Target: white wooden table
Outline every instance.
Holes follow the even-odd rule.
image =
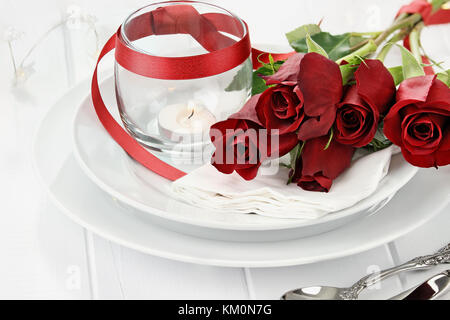
[[[58,28],[43,41],[28,60],[34,62],[35,72],[23,86],[11,88],[13,70],[6,42],[0,42],[0,190],[1,197],[0,250],[0,298],[39,299],[53,298],[60,299],[278,299],[284,291],[297,287],[318,284],[346,286],[370,272],[395,265],[415,256],[432,252],[450,241],[450,206],[425,226],[394,242],[358,255],[322,263],[288,268],[249,269],[209,267],[171,261],[147,255],[122,247],[96,236],[68,219],[51,204],[45,190],[39,185],[32,167],[31,150],[33,134],[40,120],[52,104],[71,87],[91,74],[95,55],[92,33],[73,25]],[[317,6],[317,1],[298,1],[278,0],[275,5],[269,1],[211,1],[238,13],[252,28],[253,42],[278,43],[284,41],[282,33],[304,23],[316,22],[325,17],[323,27],[336,33],[354,29],[376,29],[387,25],[394,15],[396,8],[408,1],[339,1],[339,8],[351,4],[353,13],[338,14],[335,1],[321,1],[325,5]],[[129,12],[145,4],[150,0],[112,1],[3,0],[0,5],[0,31],[12,25],[26,34],[14,43],[14,50],[19,60],[38,37],[63,18],[70,4],[76,3],[73,9],[94,14],[98,19],[97,28],[102,43],[111,34]],[[410,274],[383,285],[382,289],[396,290],[407,287],[424,280],[443,267],[432,271]],[[444,52],[449,52],[448,41],[438,41],[434,46],[447,46]],[[374,297],[381,296],[388,291],[376,290]],[[284,13],[279,10],[284,5],[288,8]]]

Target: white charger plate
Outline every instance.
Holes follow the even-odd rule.
[[[409,184],[405,186],[391,202],[376,214],[322,235],[294,240],[260,243],[222,241],[210,240],[177,233],[154,224],[149,215],[135,210],[124,209],[121,205],[100,189],[85,175],[78,165],[72,151],[70,127],[74,112],[90,88],[87,80],[73,89],[51,108],[43,120],[35,137],[33,155],[35,168],[43,185],[49,192],[50,198],[65,214],[84,227],[103,237],[121,245],[146,253],[170,259],[201,264],[234,267],[273,267],[306,264],[350,255],[365,251],[391,241],[411,231],[425,223],[446,206],[450,196],[450,168],[442,168],[438,170],[422,170]]]
[[[80,105],[72,123],[74,149],[75,157],[85,174],[104,191],[127,206],[150,214],[155,222],[176,231],[212,239],[244,241],[266,241],[283,240],[320,234],[340,227],[357,219],[374,213],[380,209],[416,174],[418,169],[410,165],[399,154],[393,157],[389,172],[374,194],[361,201],[354,206],[328,215],[320,219],[312,220],[278,219],[249,214],[248,215],[217,212],[196,207],[173,198],[170,191],[170,182],[136,163],[113,141],[97,119],[90,97],[88,95]],[[112,77],[104,81],[101,87],[106,104],[115,118],[119,119],[114,93],[114,81]]]
[[[404,187],[392,201],[375,215],[357,221],[339,229],[317,236],[295,240],[259,243],[220,241],[203,239],[174,232],[153,223],[148,214],[122,208],[120,204],[100,189],[85,175],[76,162],[70,141],[70,124],[75,110],[89,89],[89,82],[87,81],[73,89],[51,108],[43,120],[35,137],[33,155],[35,168],[43,185],[49,192],[50,198],[65,214],[84,227],[105,238],[124,246],[146,253],[170,259],[201,264],[232,267],[274,267],[296,265],[316,262],[350,255],[365,251],[391,241],[411,231],[425,223],[446,206],[450,197],[450,168],[442,168],[438,170],[422,170],[409,184]]]

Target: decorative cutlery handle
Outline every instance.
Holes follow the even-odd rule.
[[[425,269],[437,265],[450,263],[450,244],[448,244],[442,248],[435,254],[415,258],[399,266],[387,269],[380,272],[380,273],[368,275],[360,280],[351,287],[344,291],[339,295],[346,300],[356,300],[361,292],[365,289],[385,279],[405,271]]]

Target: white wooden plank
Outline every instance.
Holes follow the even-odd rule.
[[[177,262],[147,255],[116,245],[98,237],[94,237],[99,293],[99,299],[187,299],[248,299],[243,269],[235,268],[224,268],[204,266]]]
[[[346,287],[350,286],[365,275],[393,266],[393,262],[386,246],[383,246],[364,253],[345,258],[307,265],[281,268],[253,269],[249,269],[249,275],[250,289],[254,291],[250,294],[257,299],[279,299],[283,293],[297,288],[320,285],[340,287]],[[360,297],[374,299],[391,297],[400,290],[400,284],[397,279],[383,282],[365,293]]]
[[[41,299],[45,298],[70,299],[90,298],[90,290],[84,245],[84,234],[81,228],[62,215],[48,202],[46,193],[38,182],[32,168],[30,150],[32,149],[33,135],[41,118],[46,111],[67,88],[62,36],[61,32],[55,31],[42,41],[26,63],[32,63],[35,71],[24,85],[12,89],[13,68],[6,45],[0,45],[0,68],[3,72],[0,78],[0,148],[0,185],[2,220],[0,227],[0,252],[3,258],[0,267],[0,298]],[[46,0],[38,2],[10,1],[2,1],[0,11],[1,28],[11,25],[24,32],[24,36],[13,44],[18,64],[37,38],[59,19],[58,5],[53,0]],[[34,15],[24,18],[24,9]]]

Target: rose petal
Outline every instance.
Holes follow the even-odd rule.
[[[425,155],[414,155],[404,148],[402,148],[402,153],[406,161],[415,166],[423,168],[428,168],[435,167],[437,166],[437,162],[435,156],[435,154]]]
[[[370,59],[363,62],[355,73],[355,78],[357,83],[358,93],[369,105],[377,109],[379,114],[384,114],[389,108],[395,96],[396,90],[395,84],[392,76],[380,60],[370,60]]]
[[[426,100],[425,105],[427,105],[431,103],[435,104],[439,104],[439,107],[447,111],[450,111],[450,88],[444,83],[440,80],[439,79],[435,79],[434,83],[430,89]]]
[[[300,126],[298,133],[298,137],[300,141],[305,141],[319,137],[328,134],[335,120],[336,113],[325,113],[322,117],[318,118],[310,118],[304,121]]]
[[[214,143],[217,138],[221,138],[224,134],[225,135],[227,130],[233,129],[233,130],[237,128],[239,123],[242,120],[236,119],[230,119],[216,123],[212,126],[211,125],[210,133],[211,141]]]
[[[247,181],[253,180],[257,175],[258,173],[259,167],[260,169],[261,164],[257,164],[259,165],[255,165],[249,168],[240,169],[236,169],[236,171],[241,177]]]
[[[445,151],[450,150],[450,126],[448,123],[444,131],[443,136],[441,143],[441,145],[440,150],[444,150]]]
[[[333,182],[332,179],[327,178],[325,177],[320,173],[312,177],[311,176],[307,176],[301,177],[297,184],[298,186],[307,191],[321,192],[325,192],[328,193],[331,187]]]
[[[401,102],[410,104],[416,102],[424,102],[427,100],[428,94],[434,82],[436,76],[428,75],[430,76],[421,76],[407,79],[402,82],[399,87],[397,93],[397,102]]]
[[[450,164],[450,150],[446,150],[448,151],[438,151],[436,154],[436,165],[439,166],[446,166]]]
[[[395,112],[390,112],[386,118],[384,120],[384,124],[383,131],[385,135],[390,141],[396,145],[401,146],[403,145],[401,137],[402,135],[402,129],[401,125],[402,121],[401,116],[399,112],[393,113]]]
[[[303,167],[302,172],[302,176],[313,176],[320,172],[326,177],[333,180],[349,167],[355,150],[353,147],[341,144],[334,140],[333,139],[328,149],[324,150],[329,139],[328,135],[322,137],[313,139],[306,142],[302,154]]]
[[[298,84],[304,99],[304,109],[307,116],[314,117],[323,116],[324,114],[336,112],[336,104],[340,102],[343,93],[342,78],[339,66],[333,61],[317,53],[307,53],[301,61],[300,67],[299,80]]]
[[[296,134],[294,133],[289,133],[287,134],[281,135],[279,138],[279,148],[272,147],[271,150],[270,157],[274,157],[275,153],[274,154],[275,150],[277,150],[277,154],[279,158],[285,155],[291,151],[299,142],[299,141]]]
[[[261,125],[255,110],[257,104],[261,96],[261,93],[250,98],[240,111],[230,116],[229,119],[236,119],[249,120],[259,125]]]
[[[447,126],[444,133],[443,134],[443,138],[441,142],[441,145],[439,149],[436,153],[436,165],[439,166],[445,166],[450,164],[450,125],[447,125]]]
[[[281,65],[280,69],[273,75],[269,76],[260,76],[266,81],[266,85],[282,84],[289,85],[294,85],[297,83],[298,75],[300,68],[300,64],[305,54],[301,53],[296,53],[289,58],[285,63]]]

